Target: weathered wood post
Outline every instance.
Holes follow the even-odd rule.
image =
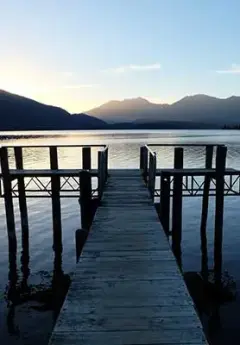
[[[151,189],[151,193],[153,202],[154,202],[155,190],[156,173],[157,162],[156,155],[156,154],[154,151],[153,155],[152,170],[152,174]]]
[[[140,149],[140,171],[143,171],[144,165],[144,146],[141,146]]]
[[[153,156],[150,152],[149,155],[149,165],[148,174],[148,178],[147,182],[149,191],[151,194],[151,188],[153,173]]]
[[[226,162],[227,146],[218,146],[216,153],[216,188],[215,211],[215,223],[214,246],[214,265],[215,283],[221,287],[222,263],[222,252],[223,230],[223,225],[224,203],[224,178]]]
[[[170,233],[170,175],[163,173],[161,175],[161,185],[160,204],[160,219],[165,232],[168,236]]]
[[[19,207],[21,220],[22,236],[22,251],[21,260],[22,282],[22,286],[25,287],[27,286],[27,281],[30,273],[29,266],[29,231],[28,216],[26,196],[25,185],[24,180],[24,176],[18,176],[18,191]],[[16,169],[23,170],[23,158],[22,147],[14,147],[15,161],[16,165]]]
[[[204,186],[202,202],[201,226],[200,228],[201,244],[201,250],[202,256],[201,261],[201,269],[203,278],[206,280],[208,279],[208,262],[207,241],[207,236],[206,232],[207,222],[208,213],[209,199],[209,194],[211,179],[211,177],[207,172],[204,179]],[[205,162],[205,169],[211,169],[212,167],[213,151],[213,145],[208,145],[207,147],[206,145]]]
[[[175,255],[180,268],[182,267],[181,260],[181,251],[182,229],[182,175],[176,172],[174,175],[173,186],[173,193],[172,216],[172,247],[174,255]],[[178,148],[178,147],[174,149],[174,169],[178,170],[179,169],[183,169],[183,148]]]
[[[107,181],[108,177],[108,157],[109,151],[108,146],[105,150],[105,182]]]
[[[143,171],[142,173],[144,181],[146,182],[144,183],[147,183],[148,173],[148,151],[146,146],[144,146],[142,151],[143,157],[142,156]]]
[[[91,170],[91,147],[83,147],[82,150],[82,169],[85,170]]]
[[[52,205],[52,209],[53,231],[53,250],[61,253],[62,251],[62,234],[61,213],[60,190],[60,177],[57,173],[58,167],[58,160],[57,147],[55,146],[51,146],[50,148],[49,146],[50,152],[50,167],[52,171],[51,182]]]
[[[91,222],[92,211],[91,198],[91,175],[89,171],[84,170],[80,172],[80,197],[81,215],[81,219],[82,229],[89,230],[89,229]]]
[[[1,147],[0,150],[0,154],[1,166],[3,183],[4,191],[4,198],[6,217],[9,248],[9,255],[11,255],[11,253],[15,253],[17,249],[17,245],[16,232],[15,225],[14,208],[12,194],[12,190],[11,177],[9,169],[8,153],[8,149],[5,147]]]
[[[29,232],[28,215],[27,206],[26,195],[24,179],[24,176],[19,176],[18,179],[18,191],[19,207],[21,220],[22,234],[22,245],[25,249],[29,247]],[[23,170],[23,160],[22,147],[14,147],[15,160],[16,164],[16,169],[21,170]]]
[[[102,152],[100,151],[98,151],[98,196],[99,200],[101,200],[103,188],[103,184],[102,167]]]
[[[77,231],[76,229],[75,235],[76,253],[76,262],[78,262],[80,256],[85,243],[88,236],[88,230],[82,229],[78,229]]]

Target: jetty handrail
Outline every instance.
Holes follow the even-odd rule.
[[[42,145],[13,145],[1,144],[0,148],[1,147],[12,148],[18,147],[25,148],[47,148],[51,146],[52,147],[66,147],[72,148],[77,147],[81,148],[88,147],[93,147],[97,148],[97,147],[101,148],[102,147],[106,148],[108,146],[105,144],[88,144],[90,145],[85,144],[81,145],[81,144],[62,144],[48,145],[50,144]]]
[[[210,147],[208,146],[215,147],[222,146],[222,144],[208,144],[204,143],[200,144],[194,143],[189,143],[185,144],[181,143],[160,143],[156,144],[153,143],[145,145],[149,147],[165,147],[163,146],[170,147]]]

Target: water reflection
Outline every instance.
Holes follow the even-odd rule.
[[[16,246],[8,245],[12,249],[9,253],[9,268],[8,283],[5,292],[5,298],[8,310],[6,322],[7,324],[7,329],[10,335],[19,336],[21,332],[28,332],[28,329],[21,330],[18,324],[19,320],[16,316],[16,312],[17,308],[26,304],[28,309],[33,309],[39,312],[44,311],[51,310],[52,314],[53,324],[54,324],[63,302],[71,281],[69,274],[64,274],[62,267],[62,249],[58,250],[61,246],[61,244],[55,247],[54,256],[53,272],[51,277],[51,281],[44,281],[37,284],[30,284],[28,281],[30,276],[29,259],[30,261],[29,252],[29,239],[28,232],[24,232],[22,239],[21,266],[21,274],[18,270],[17,263],[17,251]],[[47,276],[46,271],[44,273],[46,278]],[[27,329],[30,326],[26,325]]]
[[[184,277],[189,291],[192,297],[199,315],[204,327],[204,329],[209,339],[211,344],[214,344],[213,340],[222,328],[221,311],[221,307],[226,304],[235,301],[237,297],[236,283],[231,275],[227,271],[221,272],[222,266],[222,253],[215,258],[214,266],[213,270],[208,268],[208,254],[205,246],[201,246],[201,250],[202,256],[201,260],[202,266],[200,272],[185,272]],[[201,243],[207,243],[206,237]],[[217,262],[219,258],[221,258],[221,262]],[[203,236],[207,236],[205,232]]]

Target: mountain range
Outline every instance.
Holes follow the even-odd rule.
[[[31,99],[0,90],[0,131],[17,130],[63,130],[86,129],[178,129],[222,128],[225,125],[233,125],[240,124],[240,97],[234,96],[225,99],[221,99],[200,94],[192,96],[188,96],[172,104],[154,104],[143,98],[127,99],[120,101],[111,101],[91,110],[87,111],[86,113],[72,114],[61,108],[40,103]]]
[[[188,123],[190,127],[195,124],[203,126],[219,128],[226,124],[233,124],[240,123],[240,97],[233,96],[229,98],[222,99],[201,94],[197,94],[199,95],[187,96],[172,104],[154,104],[142,98],[128,99],[121,101],[111,101],[102,105],[99,107],[86,112],[88,114],[96,117],[110,123],[123,122],[129,122],[137,124],[152,123],[176,123],[185,125]]]

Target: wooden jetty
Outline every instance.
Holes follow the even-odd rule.
[[[28,214],[26,199],[30,197],[52,197],[53,247],[56,257],[61,258],[62,246],[61,197],[78,197],[81,210],[81,229],[76,232],[76,252],[78,261],[72,283],[54,329],[50,341],[51,345],[129,344],[187,344],[198,345],[207,343],[202,327],[183,279],[181,267],[182,211],[182,197],[203,195],[201,229],[201,246],[203,254],[202,275],[208,266],[206,230],[209,195],[216,195],[214,266],[216,284],[221,285],[222,257],[222,239],[224,196],[240,195],[240,171],[225,167],[227,148],[223,145],[164,145],[175,146],[173,168],[169,169],[157,168],[157,156],[152,147],[145,145],[140,148],[140,169],[108,170],[108,147],[104,145],[99,147],[97,154],[98,167],[93,171],[91,161],[91,146],[81,146],[82,154],[82,166],[78,169],[58,169],[58,146],[49,147],[50,168],[46,169],[24,169],[22,147],[14,147],[15,169],[9,169],[9,147],[0,147],[1,172],[0,177],[0,197],[4,197],[9,245],[9,252],[16,252],[17,242],[15,228],[13,199],[18,197],[22,229],[22,242],[25,246],[29,239]],[[206,151],[205,167],[200,169],[184,168],[184,146],[204,146]],[[213,165],[213,150],[216,150],[216,161]],[[156,181],[159,177],[160,187],[156,188]],[[97,186],[93,187],[93,179],[97,179]]]
[[[179,269],[170,248],[169,243],[160,223],[149,192],[143,182],[140,172],[135,170],[112,171],[104,192],[101,204],[97,210],[88,238],[76,268],[73,280],[59,316],[50,341],[51,345],[70,344],[119,344],[207,344],[201,325]]]

